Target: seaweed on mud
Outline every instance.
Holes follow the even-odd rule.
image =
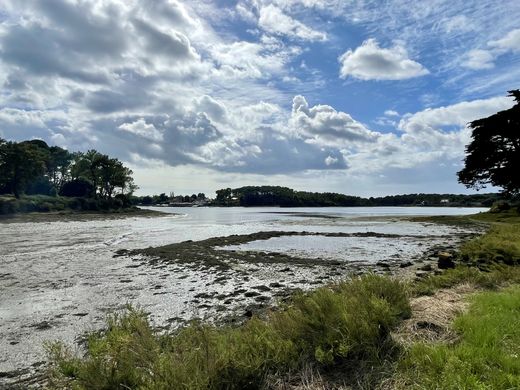
[[[221,248],[227,246],[238,245],[260,240],[266,240],[277,237],[288,236],[313,236],[336,237],[377,237],[393,239],[405,238],[420,238],[420,236],[389,234],[370,232],[363,232],[349,233],[335,232],[323,233],[319,232],[277,231],[262,231],[257,233],[208,238],[200,241],[194,241],[190,240],[163,246],[132,250],[119,250],[114,256],[129,256],[144,255],[153,266],[160,262],[197,265],[207,268],[215,267],[222,270],[230,269],[231,265],[240,262],[255,264],[275,264],[314,265],[322,265],[341,266],[342,262],[335,260],[311,259],[275,252],[245,251],[229,251]]]

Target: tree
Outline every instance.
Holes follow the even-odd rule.
[[[520,164],[520,90],[508,91],[516,99],[516,105],[510,109],[499,112],[489,117],[473,121],[470,125],[473,140],[466,148],[465,166],[458,174],[458,180],[467,187],[479,190],[488,184],[503,188],[504,192],[514,195],[520,193],[520,175],[518,171]]]
[[[11,193],[18,198],[23,194],[30,183],[45,173],[45,168],[46,156],[40,147],[33,141],[28,141],[19,143],[0,141],[0,185],[2,192]]]

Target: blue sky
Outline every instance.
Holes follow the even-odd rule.
[[[466,123],[513,106],[507,90],[520,88],[520,7],[519,1],[471,1],[449,0],[416,1],[274,0],[203,1],[159,0],[1,0],[0,9],[0,137],[15,140],[37,138],[74,150],[95,149],[118,157],[132,167],[141,192],[211,193],[220,187],[262,184],[284,185],[303,190],[332,191],[368,196],[415,192],[468,192],[456,180],[471,133]]]

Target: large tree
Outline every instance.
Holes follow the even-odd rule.
[[[458,174],[459,182],[470,188],[480,189],[488,184],[503,188],[504,192],[514,195],[520,193],[520,90],[508,91],[516,99],[516,105],[511,108],[482,119],[476,120],[470,123],[473,139],[466,149],[465,166]]]
[[[22,193],[23,194],[30,183],[45,173],[46,154],[42,151],[41,147],[33,142],[25,142],[17,143],[0,140],[0,188],[1,192],[13,193],[18,199]]]

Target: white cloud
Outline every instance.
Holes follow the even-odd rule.
[[[467,68],[474,69],[489,69],[494,67],[494,62],[495,56],[488,50],[475,49],[470,51],[466,54],[466,58],[462,65]]]
[[[475,26],[473,21],[465,15],[458,15],[444,19],[441,23],[442,29],[448,34],[461,32],[463,33],[475,30]]]
[[[162,133],[157,130],[153,124],[147,124],[143,117],[136,121],[129,123],[124,123],[118,126],[119,129],[133,134],[138,136],[155,142],[159,142],[163,141],[163,137]]]
[[[208,95],[204,95],[204,96],[194,99],[194,107],[196,111],[204,113],[208,115],[211,120],[219,122],[225,122],[227,118],[227,110],[225,105],[219,102]]]
[[[324,41],[328,39],[326,33],[314,30],[286,14],[279,8],[271,4],[261,8],[258,23],[261,28],[268,32],[273,34],[282,35],[303,40],[316,41]]]
[[[349,50],[339,57],[341,66],[340,73],[341,78],[353,77],[364,80],[398,80],[412,78],[424,75],[430,72],[419,63],[408,58],[408,54],[404,46],[399,43],[390,48],[380,48],[376,39],[369,39],[362,43],[363,44],[354,50]]]
[[[399,114],[397,111],[393,110],[387,110],[383,113],[387,116],[391,116],[395,117],[400,115]]]
[[[464,61],[462,62],[462,66],[468,68],[477,70],[480,69],[492,69],[495,65],[495,60],[502,55],[510,52],[515,53],[520,52],[520,29],[515,29],[508,32],[503,38],[487,42],[487,46],[491,49],[473,49],[466,53]]]
[[[520,29],[515,29],[511,31],[505,36],[501,39],[489,42],[488,45],[495,48],[506,51],[511,51],[516,52],[520,51]]]
[[[472,121],[511,107],[513,100],[511,97],[494,97],[494,98],[474,100],[462,102],[448,106],[429,109],[413,114],[406,114],[399,124],[400,130],[407,132],[414,132],[418,129],[431,128],[438,128],[444,126],[455,125],[459,127],[463,127],[468,123]]]
[[[325,164],[328,166],[332,165],[338,162],[338,159],[331,156],[327,156],[327,158],[325,160]]]
[[[358,143],[373,142],[377,139],[378,134],[369,130],[363,124],[353,119],[348,113],[337,111],[332,107],[327,105],[318,105],[310,107],[306,100],[303,96],[298,95],[293,98],[292,112],[289,125],[295,133],[307,137],[311,141],[319,145],[327,145],[331,146],[350,145]]]

